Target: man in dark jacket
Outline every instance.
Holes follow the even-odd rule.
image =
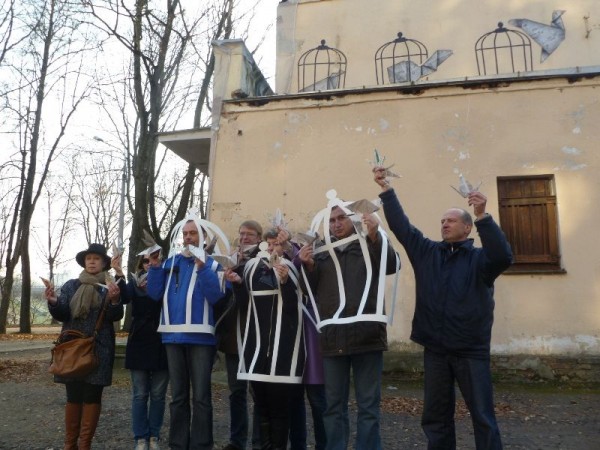
[[[389,227],[405,249],[414,269],[416,281],[416,302],[411,339],[424,347],[425,392],[422,426],[429,442],[428,449],[452,450],[456,448],[454,419],[455,397],[454,384],[456,380],[472,417],[477,450],[498,450],[502,448],[500,435],[495,416],[490,366],[490,344],[494,305],[493,292],[495,279],[511,265],[512,255],[510,247],[502,231],[485,210],[487,198],[477,190],[468,194],[468,204],[474,208],[475,224],[482,243],[482,248],[473,247],[473,239],[468,238],[473,226],[470,214],[465,210],[454,208],[445,211],[441,221],[442,241],[434,241],[427,238],[410,223],[386,177],[385,169],[377,166],[374,170],[374,179],[382,188],[381,198]]]
[[[324,421],[327,438],[327,450],[347,449],[349,437],[348,402],[350,375],[352,370],[358,409],[355,449],[381,450],[379,426],[380,393],[383,352],[387,349],[386,319],[382,294],[379,287],[384,285],[381,275],[395,273],[399,265],[396,254],[384,234],[380,233],[377,219],[371,214],[364,215],[362,219],[366,229],[366,237],[359,236],[351,219],[341,203],[330,210],[329,227],[330,240],[316,250],[309,244],[300,249],[299,257],[302,262],[305,275],[305,285],[315,296],[319,318],[320,340],[325,376],[326,406]]]

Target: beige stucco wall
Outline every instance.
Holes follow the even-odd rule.
[[[600,79],[594,78],[573,83],[563,79],[514,83],[492,89],[443,86],[426,90],[417,95],[378,91],[327,97],[276,98],[261,105],[227,102],[223,104],[220,121],[213,137],[210,219],[221,226],[233,238],[241,221],[252,217],[266,224],[277,208],[283,209],[292,231],[306,231],[314,214],[326,205],[325,192],[333,188],[346,200],[377,197],[378,188],[372,181],[368,162],[376,147],[404,178],[393,182],[410,218],[429,237],[439,238],[439,219],[446,207],[467,205],[449,185],[457,185],[457,174],[462,172],[473,182],[483,181],[481,189],[488,197],[488,212],[497,217],[496,176],[554,174],[556,178],[562,259],[566,275],[502,275],[496,283],[496,317],[492,351],[504,353],[600,354],[600,242],[595,238],[600,217],[599,155]],[[389,328],[392,342],[407,343],[414,304],[414,281],[408,260],[396,241],[403,263],[394,325]]]
[[[392,0],[302,0],[280,3],[278,7],[276,93],[297,93],[297,62],[302,53],[319,45],[321,39],[326,39],[328,45],[344,52],[348,60],[346,88],[376,85],[374,59],[375,51],[382,45],[394,39],[398,32],[403,32],[404,36],[419,40],[427,46],[430,55],[437,49],[451,49],[454,53],[438,70],[429,76],[428,80],[442,80],[478,76],[474,47],[478,37],[495,29],[501,20],[509,29],[518,29],[508,24],[509,19],[525,18],[550,25],[553,10],[567,10],[562,17],[566,32],[566,38],[544,63],[540,63],[541,47],[532,41],[534,71],[600,64],[600,3],[596,0],[553,1],[509,0]]]

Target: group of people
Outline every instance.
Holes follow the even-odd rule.
[[[162,261],[159,251],[143,255],[137,273],[127,284],[118,257],[109,258],[103,245],[92,244],[75,258],[84,269],[78,279],[66,282],[58,297],[50,285],[45,293],[52,316],[63,323],[63,329],[73,328],[91,334],[97,317],[104,310],[104,322],[97,336],[101,366],[83,379],[55,378],[66,386],[65,449],[89,449],[100,412],[102,389],[110,384],[114,354],[114,321],[123,317],[123,303],[132,303],[133,319],[126,351],[126,367],[131,370],[133,432],[137,449],[158,449],[168,383],[171,387],[170,418],[168,445],[170,449],[212,449],[214,444],[211,390],[211,374],[218,349],[224,353],[229,390],[230,434],[225,450],[244,450],[251,439],[252,449],[306,449],[305,392],[311,408],[316,449],[342,450],[350,446],[349,399],[351,377],[358,409],[354,449],[381,450],[380,406],[383,353],[387,348],[387,314],[384,297],[386,275],[398,273],[401,263],[377,216],[331,194],[327,207],[314,218],[312,237],[300,245],[283,226],[263,231],[259,223],[250,219],[240,224],[237,251],[229,258],[209,248],[219,235],[210,223],[190,213],[173,231],[183,239],[180,252]],[[389,228],[406,252],[416,278],[416,300],[411,339],[424,347],[424,401],[422,424],[430,449],[456,449],[454,419],[456,382],[471,414],[477,450],[499,450],[502,446],[494,409],[490,361],[490,345],[494,305],[494,281],[511,263],[511,249],[502,231],[486,211],[487,198],[476,190],[467,195],[476,220],[465,209],[451,208],[441,218],[441,241],[427,239],[409,220],[387,178],[385,167],[374,167],[373,174]],[[469,237],[474,226],[483,244],[477,248]],[[248,392],[255,401],[251,428],[248,410]],[[113,281],[106,271],[112,267],[117,275]]]

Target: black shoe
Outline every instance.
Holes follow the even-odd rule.
[[[221,449],[223,450],[243,450],[231,443],[230,443],[228,444]]]

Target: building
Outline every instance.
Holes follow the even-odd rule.
[[[463,0],[456,2],[422,1],[301,0],[281,2],[278,7],[276,94],[272,94],[241,41],[216,42],[215,107],[211,129],[178,131],[160,136],[163,144],[206,170],[210,177],[210,218],[232,237],[241,221],[250,217],[265,222],[280,207],[294,231],[306,231],[314,214],[326,205],[325,193],[332,188],[345,200],[377,197],[368,162],[376,148],[402,177],[393,183],[412,221],[432,238],[439,238],[439,219],[446,207],[467,205],[451,187],[457,185],[461,173],[488,196],[488,209],[509,236],[515,252],[515,265],[496,281],[496,315],[492,345],[496,370],[545,378],[598,379],[600,370],[600,245],[594,237],[600,218],[600,89],[600,3],[594,0],[579,0],[568,3],[487,0]],[[419,350],[408,341],[414,303],[414,280],[410,265],[401,249],[404,264],[395,315],[389,334],[394,350],[410,352]]]

